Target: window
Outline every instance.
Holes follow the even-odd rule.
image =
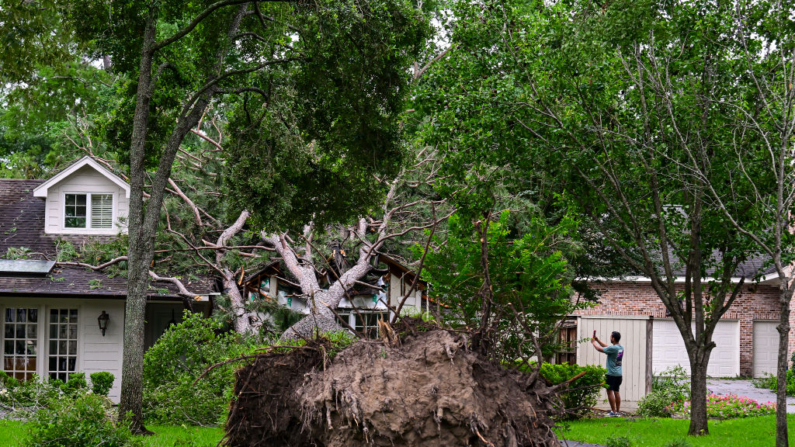
[[[363,333],[366,338],[373,339],[378,337],[378,320],[388,321],[388,314],[384,313],[369,313],[360,312],[358,313],[354,313],[355,319],[355,323],[354,328],[359,332]]]
[[[65,382],[68,378],[70,373],[76,372],[77,362],[77,351],[78,313],[77,309],[50,309],[49,330],[49,352],[48,373],[50,378],[59,379]]]
[[[64,223],[64,228],[107,229],[112,229],[113,209],[113,194],[65,194]]]
[[[10,375],[20,380],[29,380],[36,373],[38,348],[37,341],[38,317],[38,308],[6,308],[4,319],[4,331],[3,370]]]
[[[556,354],[556,363],[560,364],[563,363],[568,363],[572,365],[577,363],[576,355],[577,339],[577,326],[565,326],[560,329],[558,340],[561,349]]]

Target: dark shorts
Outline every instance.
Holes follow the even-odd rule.
[[[621,384],[623,380],[623,376],[618,376],[606,375],[606,382],[608,386],[608,390],[611,391],[619,392],[619,389]]]

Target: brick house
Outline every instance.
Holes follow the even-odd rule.
[[[740,294],[718,324],[713,338],[717,346],[712,352],[708,375],[715,377],[757,377],[775,373],[778,347],[778,333],[776,329],[779,317],[780,304],[778,300],[778,279],[772,271],[767,271],[758,284],[744,285]],[[648,278],[637,277],[591,284],[602,294],[594,307],[575,312],[574,317],[603,316],[618,320],[633,317],[645,316],[651,320],[651,367],[654,374],[677,364],[689,369],[689,363],[682,339],[672,319],[668,316],[664,305],[651,286]],[[789,357],[795,350],[795,337],[791,332],[789,343]],[[751,283],[756,270],[747,268],[746,282]],[[795,326],[795,313],[790,319],[790,324]],[[588,346],[580,344],[579,349]]]

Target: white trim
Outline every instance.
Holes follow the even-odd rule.
[[[611,319],[634,320],[644,320],[655,319],[650,315],[616,315],[602,314],[600,315],[569,315],[569,317],[574,317],[582,319]]]
[[[95,192],[73,191],[63,191],[61,194],[61,209],[62,217],[60,231],[78,234],[119,234],[116,227],[117,221],[117,215],[118,203],[117,194],[112,192]],[[92,212],[91,195],[112,195],[112,202],[111,206],[112,210],[112,224],[110,228],[91,228],[91,218]],[[66,227],[65,222],[67,218],[66,213],[66,195],[86,195],[86,227],[80,228]]]
[[[87,155],[71,166],[40,185],[33,190],[34,197],[47,198],[49,188],[55,185],[81,168],[87,165],[91,167],[118,186],[125,190],[125,197],[130,198],[130,185],[122,179],[110,171]]]

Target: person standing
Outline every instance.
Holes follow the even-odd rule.
[[[608,417],[620,417],[620,407],[621,401],[619,389],[623,379],[622,366],[624,351],[623,346],[619,344],[622,335],[616,331],[612,332],[610,339],[612,345],[610,346],[598,339],[595,330],[591,341],[597,351],[607,354],[606,368],[607,366],[606,381],[608,387],[607,394],[611,409]]]

